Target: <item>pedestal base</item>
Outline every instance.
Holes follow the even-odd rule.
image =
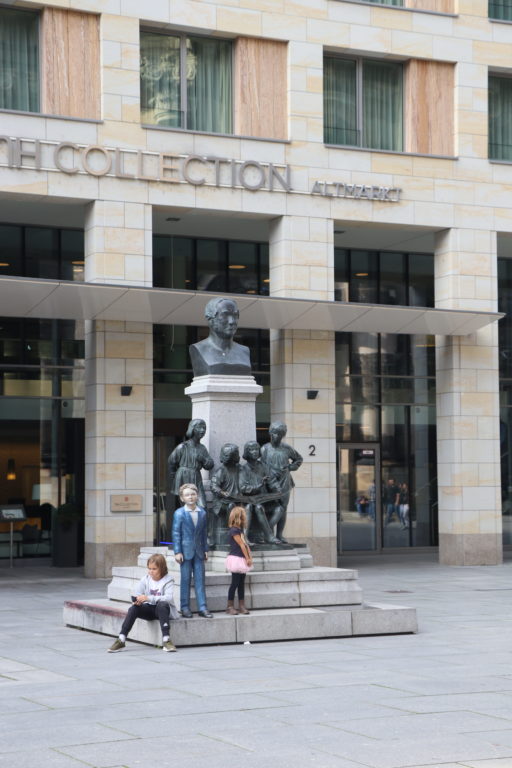
[[[319,567],[307,567],[284,570],[266,569],[252,572],[247,576],[245,602],[251,612],[249,616],[229,616],[225,614],[230,573],[206,570],[206,591],[209,610],[215,612],[215,619],[181,619],[171,623],[171,637],[176,646],[231,643],[417,632],[416,609],[393,605],[364,605],[357,570]],[[165,555],[174,572],[174,558],[167,548],[142,548],[139,558],[140,565],[129,567],[114,567],[112,580],[108,588],[108,599],[67,601],[64,606],[64,621],[66,625],[114,636],[118,634],[138,581],[146,572],[146,562],[149,554],[158,550]],[[158,622],[136,621],[129,639],[153,645],[162,644]],[[173,573],[175,580],[175,602],[179,606],[179,571]],[[276,562],[269,553],[262,553],[261,562]],[[191,610],[197,612],[197,604],[192,593]]]

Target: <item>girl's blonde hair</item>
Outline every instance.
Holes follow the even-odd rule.
[[[241,506],[235,506],[231,511],[229,517],[228,523],[229,527],[238,527],[244,529],[247,523],[247,518],[245,508]]]
[[[160,574],[160,578],[168,574],[167,562],[165,558],[162,554],[153,554],[148,558],[147,563],[148,568],[150,564],[154,564],[158,567]]]

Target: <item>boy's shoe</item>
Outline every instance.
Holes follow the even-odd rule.
[[[176,652],[176,648],[173,643],[169,640],[165,642],[164,642],[162,648],[164,652]]]
[[[108,652],[117,652],[125,648],[125,642],[122,641],[118,638],[108,650]]]

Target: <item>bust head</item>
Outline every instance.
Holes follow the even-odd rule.
[[[273,444],[279,444],[287,432],[287,425],[280,421],[277,421],[270,424],[269,431],[269,435]]]
[[[238,463],[240,459],[238,445],[231,443],[227,443],[222,446],[220,454],[220,462],[224,465],[233,465]]]
[[[194,419],[189,422],[186,434],[186,438],[190,439],[195,436],[199,438],[199,441],[205,435],[206,431],[206,424],[204,420],[200,419]]]
[[[228,298],[217,298],[209,301],[205,309],[205,316],[208,321],[210,332],[222,339],[233,339],[238,327],[239,311],[235,301]]]
[[[249,441],[244,445],[243,458],[247,461],[256,461],[260,457],[261,451],[260,447],[258,442],[254,441]]]

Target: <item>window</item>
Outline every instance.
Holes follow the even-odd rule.
[[[502,76],[493,75],[489,76],[489,159],[495,159],[512,161],[512,78]]]
[[[327,56],[324,60],[324,139],[327,144],[346,145],[386,150],[403,151],[403,73],[401,64],[367,59],[349,59]]]
[[[434,307],[434,263],[432,255],[428,254],[407,253],[334,248],[335,301],[343,301],[386,304],[390,305]]]
[[[488,13],[490,19],[494,19],[512,21],[512,0],[489,0]]]
[[[38,14],[24,11],[16,11],[8,9],[0,9],[0,108],[4,109],[34,112],[39,111],[39,23]]]
[[[199,37],[172,36],[149,32],[141,32],[141,60],[140,65],[142,122],[147,124],[218,133],[232,133],[232,47],[230,41]]]

